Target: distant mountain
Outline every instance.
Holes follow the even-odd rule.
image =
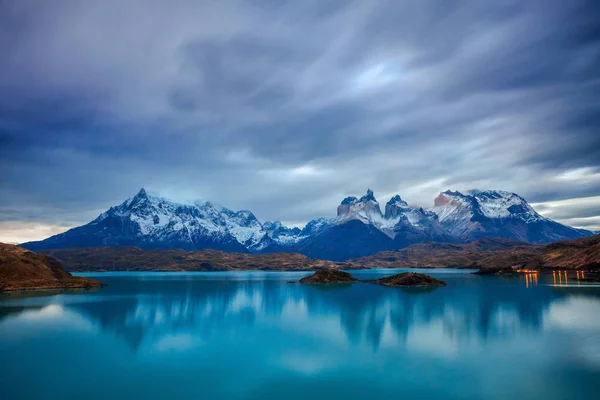
[[[285,226],[279,221],[261,223],[249,210],[234,211],[208,202],[177,203],[148,193],[142,188],[135,196],[101,214],[90,223],[38,242],[29,242],[21,245],[32,250],[95,247],[135,246],[144,249],[174,249],[193,250],[212,249],[230,252],[253,253],[296,252],[315,258],[339,261],[371,255],[380,251],[400,249],[415,243],[429,241],[453,243],[467,242],[485,237],[499,237],[537,243],[544,243],[593,235],[590,232],[561,225],[538,214],[519,195],[501,191],[484,191],[465,195],[459,192],[445,191],[436,198],[434,207],[429,210],[410,206],[398,195],[393,196],[386,204],[383,212],[372,190],[360,197],[351,196],[343,199],[337,209],[337,216],[331,219],[319,218],[311,221],[303,228]]]
[[[385,219],[391,222],[392,228],[386,231],[394,241],[394,248],[402,248],[414,243],[425,241],[452,242],[457,241],[441,225],[437,216],[434,212],[418,208],[411,207],[398,195],[394,195],[386,205],[385,212]]]
[[[260,224],[251,212],[247,211],[234,212],[225,208],[217,207],[208,202],[203,203],[183,204],[172,202],[160,197],[149,194],[142,188],[135,196],[103,213],[90,223],[51,237],[43,241],[24,243],[24,247],[33,250],[106,246],[134,246],[146,249],[159,249],[180,248],[186,250],[194,250],[207,248],[237,252],[249,252],[249,248],[259,248],[265,239],[265,235]]]
[[[442,193],[435,199],[434,206],[431,210],[438,215],[441,225],[453,236],[461,241],[469,241],[484,237],[493,237],[510,238],[533,243],[545,243],[568,239],[574,239],[592,235],[593,233],[585,230],[572,228],[558,223],[540,215],[521,197],[513,193],[502,191],[487,190],[475,192],[466,195],[456,191],[447,191]]]
[[[374,195],[373,191],[369,189],[366,194],[359,198],[352,196],[344,198],[337,209],[337,217],[327,223],[317,235],[308,235],[291,249],[311,257],[341,261],[368,255],[381,251],[405,247],[410,244],[426,240],[451,241],[455,240],[439,225],[437,217],[434,213],[418,208],[409,207],[407,203],[403,201],[399,195],[394,196],[386,205],[385,214],[382,213],[380,206]]]

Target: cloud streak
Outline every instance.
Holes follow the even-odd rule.
[[[80,224],[94,218],[97,212],[126,198],[142,186],[174,198],[206,198],[233,208],[250,208],[261,219],[283,219],[297,224],[315,217],[332,215],[340,198],[372,187],[382,197],[398,192],[415,205],[430,206],[436,193],[446,189],[497,188],[516,192],[533,202],[543,204],[599,196],[600,124],[600,45],[598,27],[600,7],[592,1],[504,1],[492,5],[474,1],[255,1],[84,1],[36,2],[27,0],[0,4],[0,113],[0,220],[3,224],[34,223],[52,226]],[[582,224],[597,215],[597,203],[559,217]]]

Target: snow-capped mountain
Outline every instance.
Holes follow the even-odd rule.
[[[352,220],[357,220],[366,224],[372,225],[397,242],[398,245],[414,243],[418,241],[431,240],[447,241],[452,239],[440,225],[437,216],[434,212],[410,206],[398,195],[393,196],[385,205],[385,215],[381,211],[379,203],[376,199],[372,190],[368,189],[366,194],[359,198],[352,196],[344,199],[337,209],[337,217],[332,223],[337,224],[342,224]]]
[[[434,201],[434,207],[430,210],[438,215],[440,223],[453,236],[462,241],[469,241],[484,237],[498,237],[511,238],[536,243],[546,243],[554,241],[578,238],[591,235],[587,231],[566,226],[539,215],[523,198],[516,194],[504,191],[492,190],[474,191],[466,195],[456,191],[446,191],[440,194]]]
[[[310,221],[303,229],[286,227],[279,221],[262,223],[248,210],[235,211],[207,202],[178,203],[147,193],[143,188],[134,196],[103,213],[89,223],[42,241],[25,243],[21,245],[32,250],[104,246],[135,246],[146,249],[164,249],[179,248],[187,250],[214,249],[226,251],[263,253],[276,252],[297,252],[311,257],[333,260],[341,260],[373,254],[379,251],[399,249],[414,243],[425,241],[453,242],[468,241],[484,237],[501,237],[541,243],[593,235],[590,232],[565,226],[541,216],[521,197],[513,193],[498,191],[486,191],[467,194],[449,191],[439,194],[431,211],[411,206],[397,194],[386,203],[384,213],[371,189],[361,197],[347,196],[337,208],[337,216],[331,219],[321,218]]]
[[[368,189],[366,194],[359,198],[354,196],[346,197],[337,208],[337,217],[326,225],[325,229],[315,235],[308,235],[294,247],[294,250],[311,257],[335,260],[345,260],[351,258],[360,257],[380,251],[402,248],[414,243],[428,240],[447,241],[454,240],[441,226],[435,213],[418,208],[411,207],[396,194],[385,206],[386,213],[382,214],[380,206],[372,190]]]
[[[383,218],[383,216],[378,202],[375,198],[372,190],[368,189],[366,194],[359,198],[352,196],[344,198],[343,200],[337,209],[337,217],[334,223],[339,224],[347,222],[351,220],[357,220],[367,224],[380,224]]]
[[[305,237],[302,233],[302,229],[295,227],[293,228],[289,228],[285,226],[279,221],[272,222],[268,221],[262,224],[264,230],[268,236],[270,238],[276,243],[283,246],[290,245],[297,243]]]
[[[160,249],[179,248],[187,250],[195,250],[208,248],[227,251],[244,252],[256,252],[289,251],[290,247],[312,235],[316,235],[330,224],[330,219],[320,218],[309,222],[303,229],[285,227],[280,221],[260,223],[253,213],[247,210],[235,211],[207,202],[198,201],[186,204],[175,202],[149,193],[143,188],[136,195],[102,213],[94,221],[42,241],[25,243],[22,245],[32,250],[36,250],[77,247],[114,246],[135,246],[146,249]]]
[[[398,248],[407,246],[413,243],[429,240],[443,242],[451,242],[456,240],[441,226],[437,215],[434,212],[415,207],[411,207],[398,195],[394,195],[386,205],[385,210],[385,218],[388,223],[382,230],[388,233],[395,243]],[[391,231],[388,227],[392,224]]]
[[[190,250],[210,248],[228,251],[247,252],[252,248],[260,246],[266,235],[261,225],[252,213],[248,211],[235,212],[208,202],[203,203],[199,202],[184,204],[174,202],[149,194],[142,188],[136,195],[117,206],[111,208],[89,223],[39,242],[31,242],[23,245],[30,249],[35,250],[55,248],[99,246],[134,246],[151,249],[172,248],[180,248]]]
[[[291,246],[319,233],[332,224],[332,219],[318,218],[307,223],[303,229],[297,227],[291,228],[285,226],[279,221],[272,222],[268,221],[263,223],[263,229],[272,242],[271,246],[274,247],[278,246],[282,247]],[[269,247],[265,250],[271,250]]]

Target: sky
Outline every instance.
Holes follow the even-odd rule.
[[[40,239],[92,220],[101,212],[135,194],[142,187],[175,200],[207,199],[232,209],[251,209],[260,220],[279,220],[296,227],[316,217],[332,217],[342,198],[372,189],[382,204],[397,192],[411,205],[429,207],[442,190],[497,189],[519,193],[544,215],[570,225],[595,230],[600,228],[600,3],[594,0],[500,0],[486,3],[479,0],[289,0],[192,1],[134,0],[0,0],[0,241],[17,242]]]

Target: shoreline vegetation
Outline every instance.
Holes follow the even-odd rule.
[[[281,253],[261,254],[231,253],[214,250],[187,251],[174,249],[168,250],[145,250],[134,247],[101,247],[49,250],[35,253],[15,245],[0,244],[0,291],[40,290],[102,287],[102,283],[93,279],[72,276],[69,272],[148,271],[165,272],[242,271],[249,270],[272,271],[319,271],[362,270],[376,268],[453,268],[478,269],[477,274],[488,275],[520,274],[524,271],[584,271],[594,273],[600,272],[600,235],[591,237],[542,245],[535,245],[508,239],[487,238],[464,244],[429,242],[419,243],[400,250],[379,252],[371,256],[340,262],[312,259],[296,253]]]

